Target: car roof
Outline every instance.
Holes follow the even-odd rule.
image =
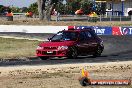
[[[75,32],[88,31],[93,31],[93,29],[89,29],[91,28],[87,29],[74,29],[62,30],[64,31],[68,31]]]

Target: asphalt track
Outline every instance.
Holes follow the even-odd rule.
[[[113,62],[127,61],[131,61],[132,59],[132,36],[110,36],[106,35],[108,36],[100,36],[104,42],[105,49],[104,50],[102,54],[102,56],[94,58],[95,57],[89,56],[80,56],[76,59],[67,59],[61,58],[55,59],[57,58],[52,58],[47,60],[43,60],[43,61],[38,58],[30,58],[26,60],[21,59],[21,58],[17,60],[12,60],[14,59],[10,60],[0,61],[0,66],[8,66],[25,65],[45,65],[62,64],[67,64],[84,63],[92,63]],[[48,35],[41,35],[41,37],[46,36]],[[31,35],[34,36],[34,34]]]

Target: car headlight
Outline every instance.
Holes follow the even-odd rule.
[[[60,46],[59,45],[58,50],[64,50],[68,49],[68,46]]]
[[[43,47],[39,46],[36,48],[40,50],[41,49],[43,49]]]

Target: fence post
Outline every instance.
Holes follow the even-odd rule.
[[[100,23],[102,21],[101,16],[100,14]]]
[[[58,16],[56,14],[56,22],[58,22]]]
[[[120,23],[122,21],[121,16],[120,14]]]
[[[87,22],[89,22],[89,17],[87,15]]]
[[[132,14],[131,16],[131,22],[132,20]]]
[[[110,17],[110,21],[112,21],[111,16]]]

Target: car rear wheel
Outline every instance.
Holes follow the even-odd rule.
[[[50,57],[38,57],[42,60],[46,60]]]
[[[92,55],[95,57],[101,56],[102,50],[101,46],[98,46],[96,52]]]
[[[77,54],[77,49],[74,47],[70,47],[69,49],[68,58],[73,59],[77,58],[78,52]]]

